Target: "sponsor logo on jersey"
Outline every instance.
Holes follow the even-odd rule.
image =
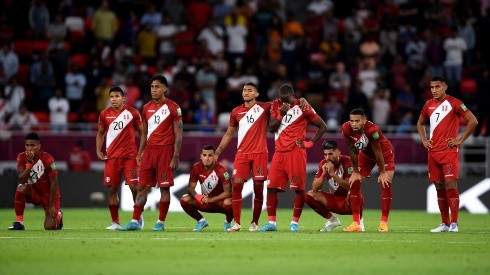
[[[228,172],[225,172],[224,174],[224,178],[227,180],[229,180],[230,177]]]
[[[378,139],[379,138],[379,134],[380,133],[376,132],[372,135],[374,139]]]
[[[352,174],[353,170],[353,167],[348,167],[347,172],[349,173],[347,174]]]
[[[54,162],[50,165],[52,170],[56,170],[57,168],[55,163]]]
[[[178,108],[177,111],[178,116],[182,116],[182,112],[181,108]]]
[[[465,104],[461,104],[461,108],[465,111],[467,110],[467,106],[466,108]]]

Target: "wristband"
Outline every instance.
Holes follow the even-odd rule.
[[[282,121],[283,117],[283,115],[279,114],[279,116],[277,116],[277,119],[280,121]]]
[[[26,169],[32,169],[33,168],[33,164],[30,163],[26,163],[25,167],[26,165]]]
[[[308,149],[312,147],[313,147],[313,142],[311,141],[303,141],[303,144],[306,149]]]

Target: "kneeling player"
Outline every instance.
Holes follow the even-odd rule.
[[[23,216],[26,202],[43,206],[45,214],[44,230],[59,230],[63,228],[62,213],[60,209],[60,194],[57,177],[58,173],[54,159],[51,155],[41,150],[40,139],[38,133],[30,133],[25,136],[25,152],[20,153],[17,158],[17,163],[19,184],[16,190],[14,200],[14,207],[16,216],[16,220],[8,230],[24,230]]]
[[[305,201],[312,209],[327,220],[324,227],[319,231],[328,232],[336,227],[340,226],[340,220],[331,214],[331,212],[343,215],[349,215],[353,214],[350,205],[349,184],[348,180],[352,172],[352,166],[350,157],[341,154],[336,141],[327,141],[323,143],[324,158],[319,164],[312,186],[312,190],[305,195]],[[321,190],[324,184],[326,178],[328,182],[327,191]],[[363,220],[358,217],[361,226],[359,231],[364,231]],[[362,214],[363,197],[359,199],[361,207]]]
[[[203,217],[199,211],[211,213],[222,213],[226,215],[226,219],[224,225],[224,232],[231,227],[231,222],[233,219],[233,213],[231,205],[231,190],[230,177],[226,168],[222,165],[216,162],[214,156],[215,148],[209,145],[204,146],[200,157],[201,161],[194,164],[191,169],[188,187],[188,194],[183,195],[180,201],[181,205],[185,212],[197,221],[194,231],[199,231],[208,226],[207,220]],[[202,195],[198,194],[195,189],[198,181],[201,185],[201,191]]]

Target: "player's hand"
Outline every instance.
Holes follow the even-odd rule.
[[[430,149],[433,147],[432,142],[432,140],[425,140],[427,141],[422,141],[423,146],[427,149],[429,150]]]
[[[306,100],[305,98],[301,97],[299,100],[299,105],[302,111],[305,111],[309,106],[310,108],[310,105]]]
[[[298,140],[297,139],[296,144],[298,147],[308,149],[312,147],[313,146],[313,142],[310,141]]]
[[[351,176],[349,178],[349,183],[351,187],[353,183],[358,180],[361,181],[361,176],[359,172],[352,172]]]
[[[57,218],[57,212],[54,206],[50,206],[49,208],[48,206],[47,214],[54,220],[58,219]]]
[[[447,138],[447,147],[450,148],[461,145],[462,144],[461,140],[453,138],[449,138],[448,140]]]
[[[326,162],[324,166],[325,168],[325,170],[331,177],[334,172],[334,165],[330,162]]]
[[[279,110],[280,110],[280,114],[283,116],[286,115],[287,111],[290,109],[290,105],[291,104],[287,103],[284,102]]]
[[[140,166],[141,160],[141,156],[139,153],[136,157],[136,161],[138,166]]]
[[[97,152],[97,156],[99,160],[107,160],[107,157],[101,152]]]
[[[34,152],[30,151],[26,151],[26,158],[28,162],[32,164],[34,160]]]
[[[177,156],[173,156],[170,163],[169,167],[173,170],[177,169],[179,166],[179,160]]]
[[[201,202],[203,204],[211,203],[210,202],[210,198],[206,195],[202,195]]]
[[[385,172],[382,173],[380,173],[378,177],[378,181],[382,186],[384,188],[390,187],[391,181],[387,173]]]

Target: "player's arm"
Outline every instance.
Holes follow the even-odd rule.
[[[358,173],[359,173],[358,160],[358,151],[354,144],[351,141],[345,140],[349,152],[349,156],[351,160],[353,169],[353,172]]]
[[[148,125],[146,121],[143,121],[142,126],[142,131],[140,135],[140,143],[137,158],[137,162],[139,166],[141,158],[141,157],[144,150],[146,148],[148,131]]]
[[[231,141],[233,137],[236,130],[236,127],[229,125],[217,148],[215,152],[215,158],[217,159],[219,156],[229,144]]]
[[[31,170],[32,170],[32,163],[27,162],[25,166],[26,167],[22,169],[18,169],[18,180],[19,184],[26,184],[29,178]]]
[[[314,178],[312,185],[312,190],[313,192],[317,192],[321,190],[323,187],[325,179],[322,175],[321,177],[317,178]]]
[[[315,134],[311,140],[311,142],[315,143],[317,141],[327,132],[327,128],[326,124],[323,119],[319,116],[318,117],[313,123],[317,128],[318,128]]]
[[[174,148],[174,152],[170,165],[170,169],[175,170],[179,165],[179,159],[182,142],[183,124],[182,120],[180,120],[173,123],[174,133],[175,137]]]
[[[372,148],[375,155],[376,161],[378,168],[379,175],[378,177],[378,181],[382,186],[383,188],[388,187],[389,187],[391,181],[385,169],[385,163],[381,148],[381,146],[380,142],[374,142],[372,143],[371,144]]]
[[[58,188],[58,177],[56,176],[52,176],[54,177],[49,177],[50,187],[49,201],[48,210],[48,215],[50,215],[52,219],[56,220],[57,214],[54,204]]]
[[[193,180],[190,180],[188,184],[187,193],[193,198],[195,198],[196,194],[197,194],[196,189],[195,191],[197,185],[197,181]]]
[[[448,142],[448,147],[451,147],[459,145],[463,143],[474,131],[478,123],[478,122],[476,118],[472,113],[473,112],[469,111],[464,115],[464,119],[468,122],[467,123],[465,130],[462,135],[459,139],[449,139]]]
[[[345,179],[343,178],[338,176],[335,172],[329,172],[329,175],[337,182],[340,187],[346,190],[349,190],[350,188],[350,184],[347,177],[347,179]]]
[[[426,131],[425,126],[426,119],[421,115],[420,114],[417,124],[417,129],[423,145],[426,149],[428,149],[432,148],[432,145],[431,140],[428,140]]]
[[[142,125],[136,126],[136,130],[139,136],[139,140],[140,146],[138,147],[141,147],[141,143],[145,142],[146,144],[146,139],[147,138],[143,139],[143,123],[140,124]],[[141,154],[140,156],[139,152],[136,157],[136,159],[139,166],[140,160]]]
[[[208,202],[214,202],[223,200],[227,198],[231,198],[232,186],[229,180],[227,184],[223,184],[223,192],[217,196],[213,197],[208,197]]]
[[[106,132],[106,128],[99,126],[97,131],[96,140],[96,151],[97,157],[101,160],[107,159],[106,158],[102,152],[102,148]]]

